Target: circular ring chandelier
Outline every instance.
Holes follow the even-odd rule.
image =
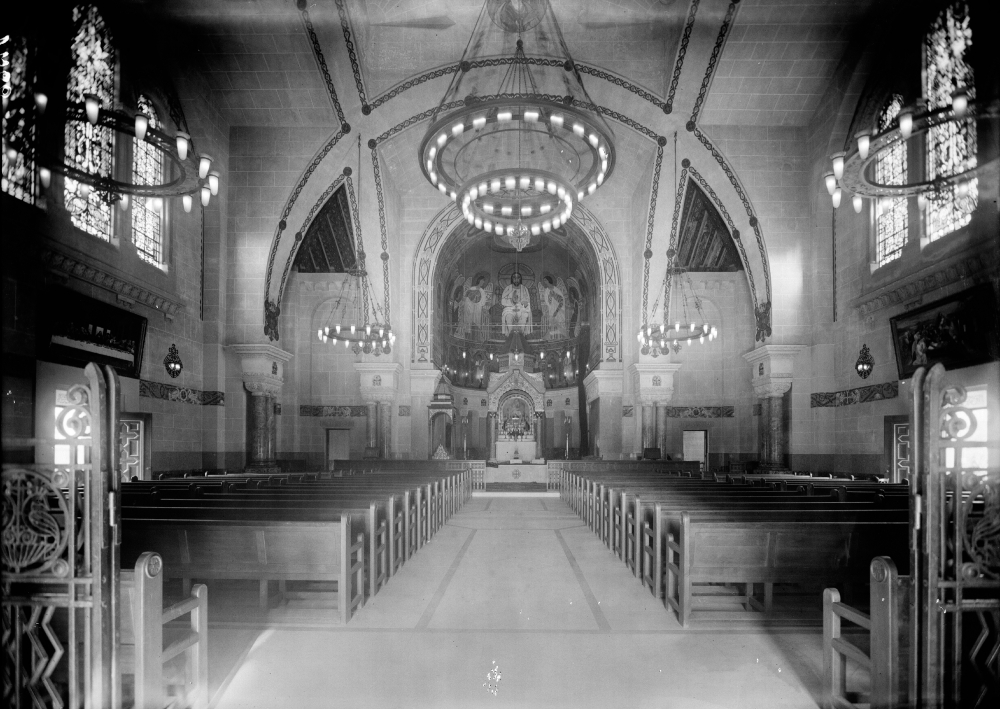
[[[346,300],[351,303],[350,312],[344,312],[344,319],[336,319],[337,309],[336,304],[329,320],[330,323],[318,329],[317,334],[319,342],[335,346],[341,343],[356,354],[391,354],[396,337],[391,327],[377,320],[373,323],[369,319],[369,303],[367,273],[362,270],[351,270],[345,282],[337,301],[338,304]],[[352,279],[356,284],[352,289],[350,285]]]
[[[130,196],[162,200],[167,198],[182,197],[184,212],[191,212],[193,195],[200,193],[201,204],[207,208],[212,196],[219,194],[220,174],[210,168],[214,159],[207,155],[195,156],[191,150],[191,136],[181,130],[173,137],[150,125],[149,116],[140,111],[132,117],[120,112],[103,108],[99,97],[87,94],[84,104],[70,103],[65,108],[65,123],[85,123],[106,128],[118,133],[147,143],[163,156],[164,174],[174,178],[157,184],[137,183],[90,171],[67,160],[53,157],[31,145],[6,145],[7,149],[31,155],[39,167],[39,179],[43,188],[49,189],[53,171],[84,187],[84,197],[94,190],[106,203],[117,204],[127,210]],[[35,93],[34,98],[39,114],[43,113],[48,101],[44,93]]]
[[[543,234],[559,228],[570,219],[575,205],[598,190],[611,175],[615,165],[614,136],[609,126],[595,109],[564,41],[549,0],[486,0],[460,63],[419,146],[418,156],[422,173],[432,186],[457,204],[469,225],[502,238],[519,252]],[[528,56],[524,47],[530,46],[533,54]]]
[[[834,208],[839,208],[846,192],[853,195],[853,209],[860,213],[864,199],[885,199],[917,197],[922,206],[928,200],[952,199],[953,188],[960,199],[968,190],[971,181],[997,165],[998,158],[978,163],[974,157],[960,165],[958,171],[902,184],[889,184],[878,182],[874,177],[876,161],[894,147],[926,133],[937,127],[964,121],[980,121],[990,119],[994,124],[1000,116],[1000,102],[995,101],[985,106],[970,100],[964,91],[955,91],[952,105],[918,113],[912,106],[902,109],[892,127],[874,136],[869,131],[862,131],[855,135],[856,146],[850,153],[844,152],[831,155],[832,171],[825,175],[826,188],[831,197]]]
[[[433,123],[420,145],[421,169],[430,183],[461,206],[464,218],[477,228],[506,238],[519,250],[526,246],[529,238],[558,228],[571,217],[575,203],[594,193],[607,179],[614,167],[615,153],[612,139],[603,126],[585,112],[567,104],[528,94],[473,102]],[[503,141],[526,143],[526,137],[534,144],[550,140],[564,156],[568,151],[572,156],[566,163],[577,168],[557,173],[549,160],[545,166],[515,164],[497,169],[480,171],[467,169],[477,153],[487,155],[501,149]]]
[[[656,356],[662,353],[667,354],[668,348],[675,353],[679,352],[683,344],[693,344],[696,340],[699,344],[716,339],[718,335],[718,328],[710,324],[705,317],[700,299],[694,292],[687,269],[676,264],[676,251],[670,248],[667,253],[670,260],[664,282],[663,322],[642,324],[637,333],[637,339],[641,348],[641,354]],[[697,318],[689,317],[689,302],[693,307]],[[658,305],[654,302],[653,309],[654,315]],[[671,290],[675,297],[671,299]]]

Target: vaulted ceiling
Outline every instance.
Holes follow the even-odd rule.
[[[854,32],[872,5],[874,0],[745,0],[731,5],[727,0],[616,0],[612,2],[552,0],[553,9],[574,60],[623,79],[661,99],[668,98],[676,71],[674,112],[691,114],[724,23],[727,29],[699,118],[700,124],[807,125]],[[370,101],[402,83],[459,60],[483,6],[478,0],[316,0],[301,3],[306,13],[300,11],[297,0],[173,0],[160,9],[196,47],[197,67],[214,91],[223,114],[233,126],[335,126],[338,122],[303,14],[307,15],[345,107],[360,101],[345,49],[345,26],[349,31],[357,59],[359,78]],[[400,120],[426,107],[396,99]],[[444,92],[442,85],[427,93],[432,103]],[[148,12],[147,3],[130,3],[137,11]],[[590,89],[602,79],[584,76]]]

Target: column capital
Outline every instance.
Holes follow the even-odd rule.
[[[672,399],[674,391],[674,376],[681,367],[681,363],[665,362],[641,362],[630,365],[629,372],[632,378],[633,392],[637,399],[636,403],[644,405],[649,404],[666,404]]]
[[[439,369],[413,369],[409,370],[411,396],[421,396],[428,399],[432,398],[438,382],[442,375]]]
[[[262,344],[253,343],[227,345],[226,349],[234,353],[240,360],[242,377],[245,388],[254,396],[280,396],[283,384],[283,372],[285,363],[291,359],[293,355],[271,344]]]
[[[602,396],[613,396],[622,397],[624,372],[620,370],[602,370],[598,369],[590,372],[584,380],[587,403]]]
[[[794,360],[797,354],[805,349],[806,345],[763,345],[743,355],[744,359],[749,363],[751,370],[751,380],[755,393],[759,398],[772,397],[780,397],[790,389],[794,373]]]
[[[374,401],[383,402],[394,401],[399,387],[399,381],[402,370],[402,364],[390,362],[357,362],[353,365],[359,376],[360,392],[364,401]]]

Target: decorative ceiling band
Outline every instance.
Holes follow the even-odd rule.
[[[711,82],[720,56],[725,43],[740,0],[732,0],[730,4],[716,40],[691,116],[688,123],[688,131],[692,130],[697,121]]]
[[[366,115],[408,90],[424,83],[462,70],[467,71],[477,68],[501,66],[515,63],[512,57],[498,57],[453,64],[436,68],[402,82],[376,98],[369,105],[362,96],[362,113]],[[663,101],[645,89],[619,76],[602,69],[588,65],[574,62],[573,66],[577,71],[606,81],[626,90],[656,106],[666,113],[671,112]],[[563,62],[555,59],[525,56],[525,63],[534,66],[565,66]],[[353,57],[353,43],[349,47],[349,53]],[[360,73],[356,71],[356,81],[359,81]],[[349,34],[349,30],[345,30],[345,39]],[[359,93],[363,91],[359,83]]]
[[[307,32],[311,41],[314,55],[325,82],[329,97],[345,133],[349,132],[350,128],[347,123],[326,62],[316,33],[308,12],[306,0],[297,0],[297,6],[299,10]]]
[[[771,337],[771,286],[768,261],[761,227],[748,196],[738,178],[722,154],[705,134],[692,123],[688,123],[688,127],[699,141],[712,155],[726,175],[741,201],[755,235],[762,262],[765,285],[765,300],[760,306],[755,306],[757,322],[757,330],[756,341],[762,341],[766,337]]]
[[[347,50],[353,73],[356,86],[362,106],[362,112],[366,115],[371,112],[363,110],[368,104],[359,63],[352,37],[350,22],[346,5],[345,0],[336,0],[336,3]]]
[[[389,256],[387,248],[387,229],[385,213],[385,207],[380,166],[377,149],[377,144],[373,139],[369,139],[368,144],[371,151],[380,225],[380,233],[382,250],[381,257],[383,267],[385,324],[391,327],[389,289]]]
[[[663,136],[659,138],[652,180],[649,207],[647,217],[647,224],[643,264],[642,309],[642,324],[647,325],[649,267],[653,252],[651,248],[655,213],[659,187],[659,181],[663,155],[663,147],[667,141]]]
[[[280,312],[277,302],[271,301],[269,297],[271,277],[281,236],[287,224],[287,219],[299,196],[313,173],[333,148],[346,134],[351,127],[345,123],[337,133],[318,151],[302,174],[298,182],[286,201],[274,235],[269,253],[265,277],[264,299],[264,331],[271,341],[279,340],[277,322]]]
[[[672,113],[674,100],[682,71],[684,61],[689,44],[699,4],[699,0],[692,0],[689,12],[675,62],[670,86],[665,104],[663,107],[664,114],[668,114]]]
[[[715,191],[691,163],[689,159],[683,159],[682,166],[689,171],[691,175],[708,195],[725,219],[730,235],[737,247],[742,262],[748,278],[755,312],[759,309],[755,283],[750,265],[748,261],[744,245],[739,231],[736,227],[727,209]]]

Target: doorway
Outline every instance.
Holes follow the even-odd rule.
[[[334,461],[339,460],[348,460],[350,457],[350,429],[326,429],[326,450],[327,470],[334,470]]]
[[[683,457],[684,461],[691,461],[695,460],[700,462],[703,471],[706,467],[707,463],[708,445],[708,430],[704,429],[697,430],[684,430],[682,435]]]

